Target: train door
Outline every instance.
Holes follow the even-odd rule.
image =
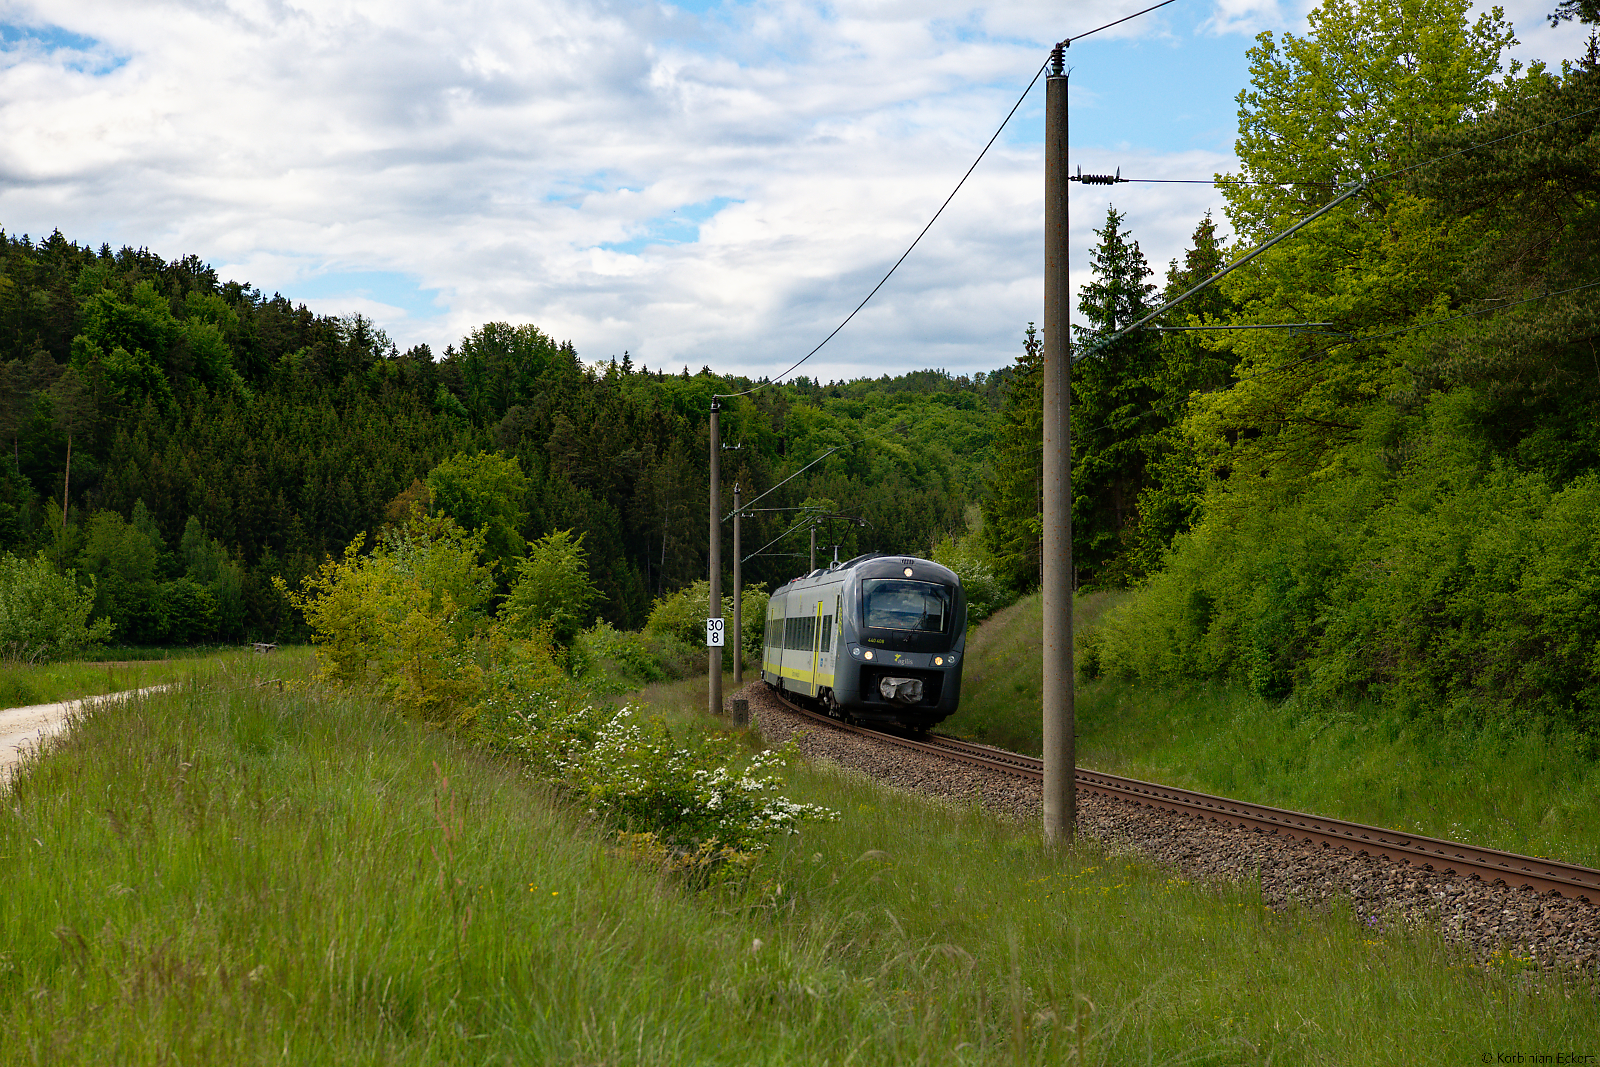
[[[785,642],[784,613],[785,598],[781,594],[770,598],[764,643],[763,673],[766,681],[776,686],[782,680],[782,669],[783,647]]]
[[[819,673],[821,652],[823,640],[823,626],[822,603],[819,599],[814,606],[812,623],[813,637],[812,641],[811,674],[811,692],[812,696],[816,696],[822,683]]]
[[[834,609],[831,613],[825,599],[819,600],[815,608],[818,615],[817,684],[820,687],[834,688],[835,678],[837,639],[837,596]]]

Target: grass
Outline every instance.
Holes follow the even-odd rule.
[[[1042,724],[1038,709],[1042,706],[1041,599],[1036,593],[987,618],[969,637],[963,674],[960,710],[939,729],[1020,752],[1038,754],[1042,749]],[[1075,633],[1091,627],[1118,598],[1116,594],[1098,593],[1076,598],[1074,618]]]
[[[91,662],[106,662],[175,660],[201,658],[224,652],[237,651],[242,645],[234,643],[223,645],[198,645],[176,646],[124,645],[117,644],[103,645],[83,650],[77,658]]]
[[[1162,689],[1109,679],[1079,685],[1076,698],[1077,753],[1080,766],[1297,810],[1600,867],[1600,765],[1585,756],[1576,738],[1562,733],[1510,732],[1493,727],[1433,731],[1387,718],[1375,707],[1319,713],[1266,701],[1237,689],[1213,686]],[[969,644],[961,710],[943,725],[947,731],[1034,754],[1041,752],[1039,599],[1032,596],[982,626]],[[1113,599],[1099,593],[1078,599],[1076,627],[1090,627]]]
[[[975,810],[930,804],[827,769],[794,768],[791,795],[840,808],[844,817],[780,842],[749,884],[696,894],[614,854],[583,810],[481,753],[366,700],[311,687],[289,690],[195,685],[97,710],[29,765],[0,814],[0,1036],[5,1062],[571,1063],[606,1064],[1348,1063],[1353,1059],[1468,1061],[1493,1050],[1590,1048],[1600,1020],[1592,990],[1532,979],[1519,960],[1475,969],[1426,933],[1368,930],[1342,915],[1271,914],[1249,890],[1210,892],[1092,847],[1052,852],[1029,829],[1001,824]],[[657,687],[648,698],[689,727],[704,682]]]
[[[218,672],[256,671],[256,659],[278,671],[298,670],[312,657],[309,646],[281,649],[264,658],[234,646],[216,648],[171,650],[175,653],[171,659],[75,660],[29,665],[0,661],[0,709],[49,703],[207,677]]]

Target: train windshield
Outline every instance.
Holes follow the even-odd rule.
[[[862,582],[864,606],[864,625],[868,627],[942,633],[946,627],[951,605],[951,590],[945,586],[924,582],[895,579],[867,579]]]

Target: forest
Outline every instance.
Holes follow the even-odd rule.
[[[1464,0],[1329,0],[1311,14],[1306,36],[1261,34],[1239,99],[1238,172],[1217,176],[1225,217],[1196,219],[1190,247],[1159,284],[1117,205],[1074,195],[1100,221],[1073,327],[1073,549],[1078,588],[1125,590],[1118,607],[1078,647],[1080,671],[1171,684],[1237,684],[1271,700],[1376,710],[1395,721],[1539,717],[1600,735],[1600,44],[1556,69],[1506,60],[1514,36],[1496,11],[1472,18]],[[307,624],[287,593],[354,545],[364,551],[420,509],[474,532],[503,599],[529,545],[560,535],[586,558],[596,618],[620,630],[640,628],[657,602],[707,575],[708,415],[713,395],[743,394],[722,403],[724,510],[772,490],[744,522],[745,581],[773,586],[806,569],[808,523],[817,522],[823,558],[872,550],[943,554],[996,606],[1038,584],[1041,333],[1021,322],[1012,365],[965,377],[932,370],[846,382],[767,381],[635,365],[630,353],[594,358],[530,325],[488,322],[442,352],[399,348],[362,316],[329,317],[217,274],[197,258],[0,235],[0,553],[70,577],[94,597],[90,620],[129,643],[303,639]],[[1340,196],[1337,208],[1134,334],[1122,329]],[[1554,16],[1595,22],[1593,6],[1569,1]]]
[[[503,585],[523,545],[560,529],[581,535],[602,618],[622,629],[641,626],[655,599],[706,575],[708,556],[708,414],[712,395],[746,392],[759,382],[635,366],[629,354],[590,363],[534,326],[487,323],[437,356],[422,345],[403,352],[362,316],[320,317],[284,297],[225,280],[194,256],[168,261],[145,249],[88,249],[57,232],[40,241],[0,234],[0,429],[9,447],[0,463],[0,552],[42,556],[95,588],[95,616],[115,620],[117,640],[135,643],[297,638],[306,631],[271,579],[295,583],[356,538],[379,531],[422,493],[469,527],[483,524],[475,488],[449,485],[448,460],[482,454],[505,456],[512,500],[495,551]],[[823,385],[803,377],[722,403],[724,500],[738,484],[749,501],[802,469],[743,522],[743,553],[776,542],[745,565],[749,582],[780,583],[806,568],[809,526],[782,537],[798,521],[818,517],[821,552],[927,550],[942,533],[962,528],[965,504],[976,496],[1009,370],[971,378],[930,371]]]

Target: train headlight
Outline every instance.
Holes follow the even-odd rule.
[[[873,653],[871,649],[868,649],[863,652],[865,660],[871,660],[874,658]]]
[[[933,661],[935,666],[943,666],[945,661],[943,657],[939,656],[935,656]]]
[[[906,567],[903,571],[905,577],[912,577],[913,573],[913,569],[910,567]]]
[[[850,651],[853,657],[857,658],[861,658],[863,653],[861,648],[858,646],[850,646]]]

